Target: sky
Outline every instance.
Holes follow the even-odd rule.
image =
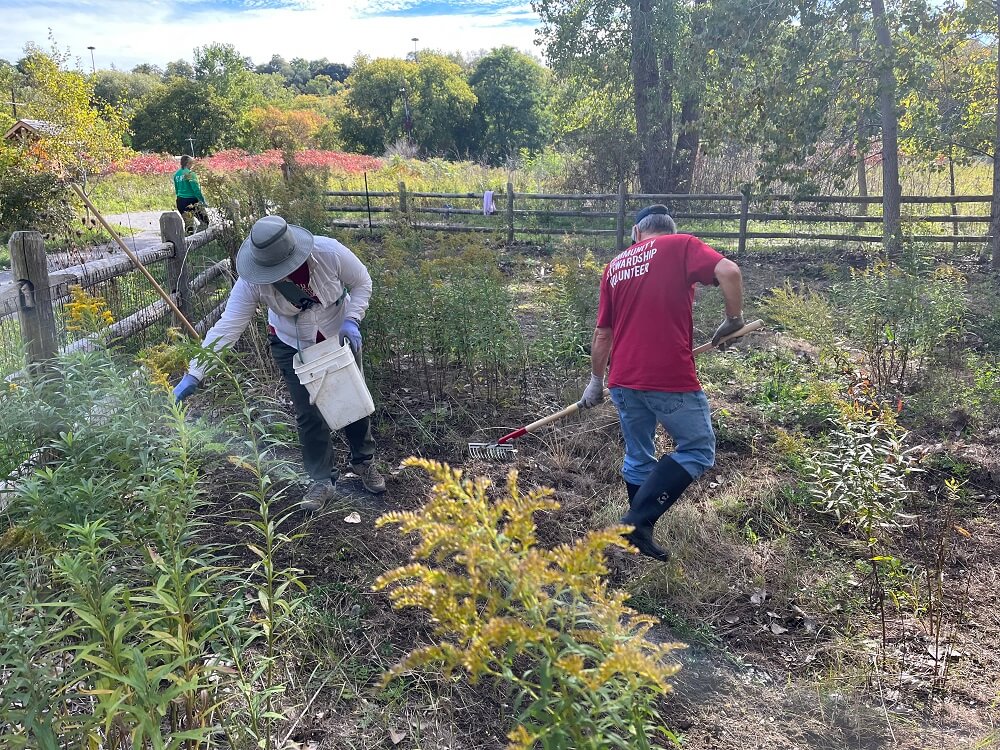
[[[230,43],[256,64],[268,62],[273,54],[348,63],[360,52],[373,57],[384,56],[403,57],[414,50],[413,36],[418,38],[417,48],[468,53],[507,44],[538,55],[533,42],[538,21],[526,0],[26,0],[0,0],[4,30],[0,37],[0,57],[12,61],[22,57],[25,43],[33,42],[48,50],[50,29],[60,50],[68,49],[86,71],[92,66],[88,46],[92,46],[96,69],[117,68],[125,71],[142,62],[160,65],[181,58],[191,60],[193,47],[213,42]]]

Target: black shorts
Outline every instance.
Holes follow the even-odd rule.
[[[183,213],[200,202],[197,198],[177,197],[176,200],[176,207],[179,212]]]

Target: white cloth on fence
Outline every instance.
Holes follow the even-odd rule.
[[[495,212],[494,197],[493,191],[488,190],[483,193],[483,215],[489,216]]]
[[[240,278],[233,287],[221,318],[205,335],[204,345],[218,349],[235,344],[252,321],[259,305],[265,305],[268,312],[268,321],[281,341],[296,348],[315,344],[318,330],[326,338],[335,338],[345,317],[350,317],[359,321],[364,318],[372,292],[372,280],[366,267],[348,248],[334,239],[317,234],[313,251],[307,260],[309,271],[309,285],[321,303],[301,312],[270,284],[254,284]],[[195,359],[189,364],[189,373],[203,381],[207,369]]]

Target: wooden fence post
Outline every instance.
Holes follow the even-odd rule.
[[[514,242],[514,188],[512,180],[508,178],[507,187],[507,202],[506,211],[507,233],[507,244],[511,246]]]
[[[744,185],[741,189],[741,199],[740,220],[738,244],[738,255],[742,256],[746,253],[747,235],[748,215],[751,189],[749,185]]]
[[[408,213],[408,207],[407,192],[405,182],[401,181],[399,183],[399,205],[400,211],[405,218]]]
[[[189,316],[191,307],[190,302],[190,289],[189,266],[187,262],[186,237],[183,219],[178,213],[172,211],[161,214],[160,221],[160,229],[163,242],[173,244],[174,252],[166,261],[166,286],[167,290],[176,294],[176,305],[184,316]],[[175,324],[180,326],[184,324],[174,314]]]
[[[36,371],[42,363],[53,358],[58,353],[58,346],[52,297],[42,234],[36,231],[18,231],[13,233],[9,242],[13,281],[19,287],[18,304],[18,315],[29,371]]]
[[[616,251],[621,252],[624,248],[625,226],[625,216],[626,198],[627,196],[624,181],[620,181],[619,185],[618,196],[616,222]]]

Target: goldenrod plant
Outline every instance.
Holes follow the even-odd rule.
[[[70,286],[71,300],[65,304],[66,322],[66,327],[68,331],[87,333],[97,333],[114,322],[114,318],[107,305],[105,300],[90,293],[78,285]]]
[[[517,471],[509,472],[505,494],[494,502],[489,496],[490,481],[484,478],[466,479],[461,471],[431,460],[409,458],[404,465],[425,470],[435,481],[428,502],[418,511],[392,512],[378,519],[377,526],[395,525],[420,537],[412,553],[414,562],[379,576],[373,588],[387,592],[395,608],[417,607],[428,612],[436,641],[414,649],[385,676],[385,683],[416,670],[431,669],[448,676],[461,671],[473,682],[487,677],[505,685],[516,695],[517,725],[509,734],[510,748],[591,749],[614,747],[653,748],[677,741],[658,716],[657,700],[671,690],[669,680],[681,667],[668,659],[679,643],[655,643],[646,637],[657,620],[626,607],[627,594],[607,587],[605,554],[610,547],[628,548],[620,526],[591,531],[574,543],[547,549],[538,546],[534,514],[558,510],[552,489],[520,490]]]

